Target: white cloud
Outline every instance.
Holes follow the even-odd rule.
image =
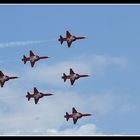
[[[75,126],[74,128],[67,128],[63,130],[57,129],[44,129],[34,128],[29,132],[31,133],[25,133],[24,131],[24,134],[21,130],[17,130],[3,133],[2,135],[37,135],[44,136],[42,135],[49,136],[71,136],[69,135],[76,136],[90,136],[99,135],[103,135],[103,133],[99,132],[98,133],[98,129],[96,125],[94,124],[86,124],[84,125],[83,125],[79,127]]]
[[[110,110],[109,106],[113,104],[109,95],[97,96],[91,96],[91,95],[87,98],[85,103],[85,96],[81,96],[80,94],[72,92],[67,92],[57,91],[56,90],[55,95],[49,97],[45,97],[41,99],[37,105],[34,104],[34,100],[28,101],[25,97],[25,92],[20,89],[8,87],[8,88],[1,89],[3,90],[2,95],[0,99],[1,100],[0,104],[2,107],[6,107],[5,109],[1,109],[0,114],[0,125],[2,126],[0,129],[0,135],[49,135],[58,134],[63,135],[67,134],[84,135],[100,134],[100,132],[96,129],[96,125],[92,123],[87,125],[86,124],[88,121],[88,116],[87,118],[78,120],[77,124],[83,126],[73,128],[69,128],[69,126],[73,125],[72,119],[71,121],[70,119],[67,123],[64,117],[66,111],[70,113],[71,113],[73,105],[79,112],[86,113],[93,113],[97,112],[96,117],[93,116],[93,120],[97,120],[95,119],[98,118],[98,113],[104,111],[104,113],[109,112]],[[67,124],[67,128],[64,130],[61,129],[62,126]],[[103,105],[105,107],[100,107]],[[52,131],[50,130],[54,130],[54,132]],[[90,109],[89,107],[90,104]]]
[[[88,135],[102,135],[102,133],[98,132],[97,128],[95,124],[86,124],[79,127],[76,127],[62,130],[50,129],[47,130],[47,133],[50,135],[73,135],[77,136],[77,135],[81,136]]]
[[[47,64],[41,64],[37,67],[31,70],[31,72],[28,68],[25,73],[26,73],[28,78],[32,79],[33,81],[37,80],[42,83],[51,84],[57,86],[64,86],[63,81],[61,78],[62,74],[64,73],[69,74],[69,68],[73,68],[73,70],[77,73],[81,74],[85,74],[94,75],[92,74],[100,75],[105,74],[106,70],[108,70],[111,66],[115,66],[121,70],[123,70],[127,67],[128,63],[128,61],[126,58],[120,57],[112,57],[100,55],[95,55],[87,56],[83,55],[73,58],[70,59],[72,60],[67,60],[52,64],[51,65]]]
[[[113,104],[115,105],[115,104],[118,99],[118,97],[110,93],[100,93],[102,94],[98,93],[100,94],[96,94],[92,96],[87,98],[88,102],[90,106],[90,108],[92,108],[96,113],[101,115],[102,113],[102,115],[107,113],[113,110],[114,107]]]
[[[49,83],[55,85],[63,85],[63,79],[62,81],[61,77],[63,73],[69,74],[69,68],[73,68],[75,72],[80,73],[87,73],[88,75],[89,71],[89,66],[85,64],[79,62],[75,62],[70,61],[66,62],[62,62],[51,65],[40,65],[40,67],[37,67],[31,71],[27,70],[27,76],[30,77],[32,78],[30,79],[35,79],[39,81],[39,82],[46,81],[44,82]]]
[[[115,65],[120,68],[122,64],[120,63],[121,59],[112,58],[110,59],[103,56],[99,56],[87,56],[86,59],[83,56],[75,58],[71,60],[61,62],[50,65],[41,65],[30,71],[26,71],[21,79],[23,84],[19,89],[19,85],[21,81],[16,81],[17,85],[13,84],[8,84],[3,88],[0,89],[0,123],[1,128],[0,129],[0,135],[46,135],[50,134],[55,135],[59,134],[62,135],[72,134],[79,135],[93,135],[100,134],[100,132],[97,128],[95,124],[88,122],[88,118],[80,120],[78,122],[79,127],[69,128],[69,125],[73,125],[71,119],[68,123],[68,128],[62,130],[61,127],[67,123],[64,117],[66,111],[71,112],[72,107],[75,106],[79,112],[86,113],[91,113],[96,114],[96,117],[92,117],[94,121],[100,115],[110,112],[113,108],[116,100],[117,100],[114,94],[108,93],[98,93],[88,94],[88,96],[76,92],[66,91],[62,89],[59,91],[53,91],[54,95],[52,96],[42,98],[36,106],[33,100],[29,101],[25,98],[26,91],[28,90],[24,89],[26,84],[36,83],[48,83],[53,85],[57,85],[61,87],[64,85],[63,81],[61,78],[63,72],[68,73],[71,66],[76,72],[80,73],[91,74],[98,71],[100,68],[104,68],[110,65]],[[103,69],[99,70],[103,72]],[[125,64],[125,60],[123,63]]]
[[[40,134],[45,133],[47,128],[53,128],[57,129],[62,125],[65,123],[64,114],[67,107],[72,105],[72,102],[70,102],[69,98],[72,98],[72,95],[69,97],[63,93],[59,93],[51,97],[42,98],[37,105],[35,105],[33,100],[32,100],[28,102],[26,98],[25,97],[25,93],[16,88],[12,89],[13,88],[3,88],[2,91],[0,101],[0,106],[2,107],[0,113],[0,124],[2,126],[4,126],[0,128],[0,134],[7,134],[5,135],[12,134]],[[79,103],[80,101],[77,102],[78,98],[73,97],[72,101]]]
[[[87,63],[90,64],[98,66],[104,66],[115,65],[119,67],[120,68],[123,66],[121,65],[127,66],[128,64],[128,59],[124,57],[116,56],[112,56],[100,55],[95,54],[91,55],[81,55],[71,59],[73,61],[81,62],[87,64]]]

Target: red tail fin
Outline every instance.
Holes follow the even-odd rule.
[[[24,64],[26,64],[27,60],[27,58],[24,54],[22,61],[24,61]]]
[[[28,102],[30,100],[31,96],[29,92],[28,91],[26,97],[28,98]]]
[[[65,73],[63,73],[62,79],[64,79],[64,83],[66,81],[67,77]]]
[[[62,36],[60,34],[60,38],[57,40],[60,41],[61,45],[63,42],[64,41]]]
[[[65,117],[67,121],[69,120],[70,116],[67,111],[66,114],[64,117]]]

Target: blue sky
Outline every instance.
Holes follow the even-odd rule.
[[[140,30],[139,26],[140,24],[140,5],[0,5],[0,17],[1,21],[0,26],[0,46],[4,46],[0,48],[0,68],[6,75],[17,75],[21,77],[20,79],[8,81],[3,88],[0,89],[0,125],[4,127],[0,129],[0,135],[66,135],[127,135],[139,135],[140,131],[139,120],[140,116],[139,105],[140,107],[139,96],[140,91],[139,84],[140,77],[139,73],[140,69],[139,62],[140,57],[139,53],[140,40],[139,42]],[[63,117],[66,111],[70,113],[73,106],[80,112],[94,113],[97,117],[88,117],[79,119],[76,126],[72,124],[72,119],[67,123]],[[54,92],[54,96],[40,99],[39,104],[35,105],[33,101],[28,102],[25,96],[27,91],[32,91],[35,85],[41,92]],[[71,66],[77,73],[91,74],[91,77],[83,79],[77,80],[72,87],[68,80],[65,84],[61,78],[63,72],[68,73]],[[23,53],[28,56],[31,48],[36,55],[46,55],[52,58],[40,61],[36,63],[33,69],[28,62],[25,66],[21,61]],[[65,36],[67,29],[74,35],[83,35],[88,37],[84,40],[79,40],[73,43],[71,48],[67,47],[66,43],[60,44],[57,40],[60,35]],[[11,42],[25,42],[25,45],[12,45],[8,47],[4,44]],[[28,41],[39,41],[44,39],[46,42],[29,44]]]

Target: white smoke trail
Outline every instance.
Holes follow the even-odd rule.
[[[34,44],[43,43],[51,41],[56,41],[56,39],[51,39],[53,40],[45,40],[31,41],[20,41],[12,42],[4,43],[0,43],[0,48],[4,48],[13,47],[22,46]]]

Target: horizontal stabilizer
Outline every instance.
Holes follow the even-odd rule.
[[[63,73],[62,79],[64,79],[64,83],[66,81],[67,77],[65,73]]]
[[[24,54],[23,57],[22,61],[24,62],[25,65],[27,61],[27,58]]]
[[[31,96],[29,92],[28,91],[26,97],[28,98],[28,102],[30,100]]]
[[[60,34],[60,38],[57,40],[60,41],[61,45],[63,42],[64,41],[62,36]]]
[[[66,114],[64,117],[65,117],[67,121],[69,120],[70,116],[67,111]]]

